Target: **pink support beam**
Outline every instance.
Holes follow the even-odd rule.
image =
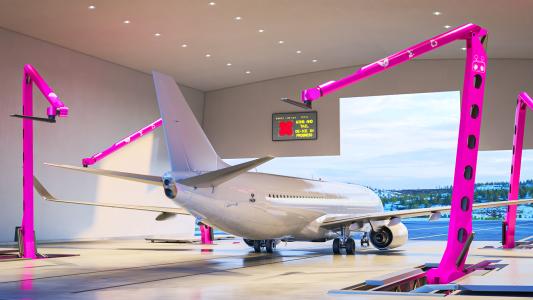
[[[472,210],[480,128],[482,115],[486,67],[487,59],[483,44],[488,32],[483,28],[475,24],[466,24],[408,48],[363,67],[351,75],[336,81],[330,81],[315,87],[302,91],[301,98],[304,103],[308,105],[313,101],[366,78],[372,76],[457,40],[465,40],[467,50],[461,106],[461,111],[455,169],[451,205],[450,222],[447,246],[438,268],[429,270],[426,275],[429,283],[448,283],[464,275],[466,271],[464,267],[470,242],[473,237],[472,228]]]
[[[82,160],[82,165],[85,167],[92,165],[108,156],[113,153],[117,151],[130,143],[135,141],[146,134],[148,134],[162,125],[162,120],[160,117],[159,119],[146,126],[132,134],[126,137],[112,145],[108,148],[101,152],[95,154],[90,157],[84,158]]]
[[[519,198],[521,164],[522,155],[526,115],[526,108],[533,109],[533,99],[525,92],[520,92],[517,99],[517,103],[515,115],[515,121],[512,156],[512,160],[508,200],[518,200]],[[506,218],[504,222],[504,233],[502,242],[505,249],[510,249],[515,247],[515,233],[516,225],[517,205],[509,206],[508,205]]]
[[[33,180],[34,176],[33,159],[33,120],[55,122],[55,116],[64,117],[68,116],[68,109],[45,81],[39,74],[34,67],[28,64],[24,66],[22,89],[22,115],[13,115],[22,118],[23,136],[23,212],[21,230],[21,243],[22,247],[21,251],[22,257],[32,259],[37,257],[34,226],[34,209]],[[33,116],[33,84],[35,84],[51,105],[47,108],[47,119]]]

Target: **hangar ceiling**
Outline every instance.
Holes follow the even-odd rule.
[[[368,63],[446,30],[445,26],[456,26],[469,22],[477,23],[489,29],[489,58],[533,59],[533,18],[529,17],[533,9],[533,1],[523,0],[504,1],[494,0],[452,0],[448,1],[426,0],[334,0],[114,0],[39,0],[0,0],[0,27],[47,41],[144,72],[156,69],[172,75],[181,83],[205,91],[209,91],[274,78],[341,67]],[[462,43],[453,43],[423,59],[450,59],[463,57]]]

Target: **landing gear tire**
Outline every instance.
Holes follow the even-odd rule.
[[[261,253],[261,241],[259,240],[254,240],[253,245],[253,246],[255,253]]]
[[[243,239],[244,242],[246,242],[244,243],[250,247],[254,247],[254,241],[249,239]]]
[[[345,248],[347,256],[348,255],[354,255],[355,253],[355,242],[353,238],[348,238],[345,243]]]
[[[276,243],[275,245],[275,240],[267,240],[266,242],[265,240],[265,244],[266,252],[269,253],[273,253],[274,248],[275,250]]]
[[[339,255],[340,253],[341,244],[340,246],[340,240],[339,238],[335,238],[333,241],[332,247],[333,251],[333,252],[335,255]]]

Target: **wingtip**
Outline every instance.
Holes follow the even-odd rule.
[[[45,200],[56,200],[35,176],[34,177],[34,187],[42,198]]]

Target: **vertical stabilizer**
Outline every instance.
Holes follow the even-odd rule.
[[[173,171],[212,171],[227,166],[219,157],[215,151],[186,101],[180,89],[174,79],[170,76],[154,71],[153,72],[153,78],[160,112],[163,122],[164,132],[170,158],[171,166]]]

